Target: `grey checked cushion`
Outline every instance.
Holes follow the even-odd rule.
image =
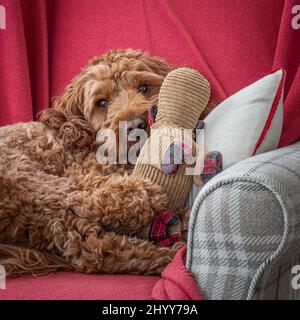
[[[193,273],[202,292],[207,299],[280,299],[299,296],[297,292],[291,293],[290,272],[292,265],[300,255],[300,141],[294,145],[250,158],[239,163],[229,168],[214,178],[205,185],[197,197],[192,209],[189,228],[187,266]],[[284,279],[284,283],[280,283],[280,278]]]

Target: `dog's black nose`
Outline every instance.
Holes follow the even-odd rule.
[[[127,123],[127,131],[129,134],[132,130],[137,129],[146,129],[147,125],[146,120],[142,118],[137,118],[135,119],[129,120]]]

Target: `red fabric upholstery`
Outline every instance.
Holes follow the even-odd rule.
[[[6,290],[0,290],[0,300],[54,300],[83,300],[87,299],[106,300],[134,300],[138,299],[143,300],[150,299],[153,286],[159,280],[159,276],[145,276],[123,275],[89,275],[72,272],[65,273],[61,272],[45,277],[33,277],[29,276],[13,279],[6,280]]]
[[[185,266],[187,247],[185,246],[179,250],[173,260],[165,269],[162,273],[160,278],[155,284],[151,295],[152,299],[157,300],[202,300],[204,299],[192,275]]]
[[[177,65],[195,67],[211,81],[213,98],[221,100],[268,73],[274,68],[283,67],[287,70],[284,107],[284,126],[281,142],[281,147],[300,139],[300,68],[300,30],[293,30],[291,24],[292,15],[291,8],[298,1],[294,0],[261,1],[243,0],[220,1],[208,0],[173,1],[157,0],[100,1],[62,0],[41,1],[35,0],[2,0],[1,4],[6,8],[6,30],[0,30],[0,125],[35,119],[38,112],[49,105],[50,97],[59,93],[89,59],[110,49],[127,48],[139,48],[164,58]],[[72,299],[97,298],[150,298],[152,287],[159,277],[89,275],[59,273],[49,278],[41,279],[13,279],[8,282],[8,289],[0,293],[0,298],[68,298]]]
[[[173,261],[169,264],[160,277],[156,276],[114,275],[90,275],[73,272],[61,272],[44,277],[40,277],[24,276],[20,278],[9,278],[6,282],[6,290],[0,290],[0,300],[22,299],[29,300],[55,300],[59,299],[76,300],[94,299],[99,300],[147,300],[152,299],[159,300],[163,299],[178,300],[202,300],[203,298],[199,291],[192,275],[185,267],[186,251],[186,245],[176,255]]]

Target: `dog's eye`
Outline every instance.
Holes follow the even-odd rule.
[[[101,100],[97,100],[95,104],[97,106],[95,107],[101,108],[103,109],[108,107],[108,103],[109,104],[107,100],[103,99],[99,99]]]
[[[144,93],[146,93],[148,90],[148,85],[146,84],[141,84],[139,87],[139,92]]]

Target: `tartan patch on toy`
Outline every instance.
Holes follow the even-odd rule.
[[[164,239],[159,242],[160,246],[170,246],[177,242],[181,241],[182,239],[182,237],[180,233],[175,233],[177,234],[173,234],[169,236],[167,237],[169,238]]]
[[[152,224],[150,232],[150,240],[157,242],[162,246],[168,246],[173,244],[179,241],[183,238],[182,237],[180,232],[175,232],[171,234],[169,234],[169,227],[172,226],[176,225],[179,223],[179,219],[176,214],[172,211],[165,208],[164,208],[155,216],[153,221]]]
[[[165,174],[172,174],[176,172],[178,168],[178,164],[183,164],[184,160],[192,156],[192,148],[180,140],[173,142],[165,153],[162,158],[161,169],[161,171]]]
[[[201,178],[204,184],[205,183],[206,183],[212,178],[222,171],[222,155],[220,152],[216,151],[211,151],[213,152],[208,152],[204,160],[203,169],[201,174]]]
[[[148,112],[148,124],[150,129],[151,127],[155,121],[155,120],[157,113],[157,105],[152,105]]]

